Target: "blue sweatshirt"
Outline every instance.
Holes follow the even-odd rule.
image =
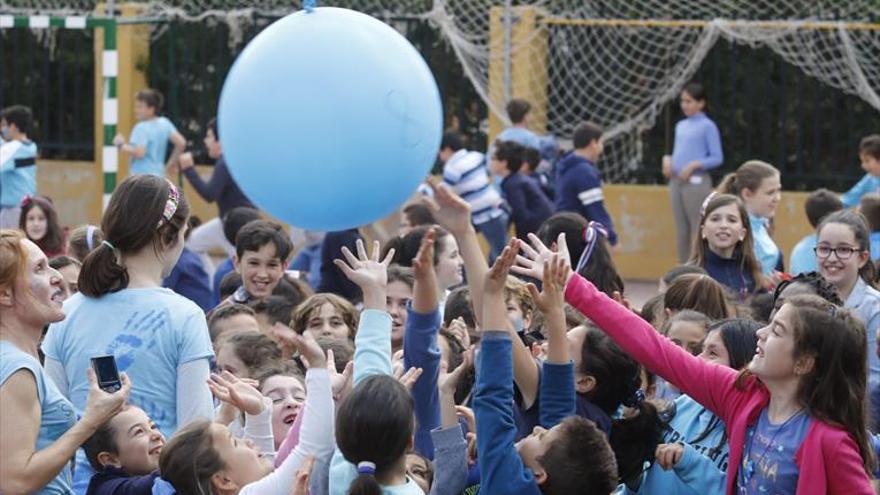
[[[434,448],[431,438],[431,431],[441,426],[441,417],[438,384],[441,353],[437,343],[437,333],[441,324],[439,308],[428,314],[415,313],[410,302],[407,308],[408,317],[406,322],[403,346],[404,352],[404,369],[415,367],[423,369],[421,377],[415,383],[412,390],[417,425],[414,442],[416,452],[429,459],[434,459]]]
[[[163,282],[163,287],[168,288],[196,303],[203,311],[208,312],[215,306],[211,286],[211,281],[205,270],[200,257],[188,248],[184,247],[180,257],[172,272]]]
[[[641,484],[637,493],[626,489],[625,493],[677,495],[704,495],[724,493],[729,452],[727,441],[721,441],[725,427],[723,422],[718,422],[709,435],[697,443],[693,443],[705,430],[716,416],[686,395],[682,395],[675,401],[676,413],[664,432],[664,443],[680,443],[684,445],[684,451],[681,459],[671,471],[665,471],[656,462],[643,475]],[[720,444],[720,448],[712,450]]]
[[[36,165],[37,145],[31,141],[24,141],[12,140],[1,142],[0,147],[0,207],[9,208],[19,207],[25,196],[36,194]]]
[[[740,296],[740,300],[744,300],[746,296],[754,292],[756,287],[754,279],[751,273],[741,268],[741,257],[727,258],[723,258],[715,253],[711,249],[707,249],[706,252],[703,267],[710,276],[712,278]]]
[[[541,494],[532,471],[525,466],[515,447],[517,430],[513,415],[513,387],[512,344],[510,335],[503,331],[483,331],[480,352],[478,356],[477,377],[473,405],[478,429],[477,446],[480,458],[481,493],[496,495],[517,494],[515,495]]]
[[[615,246],[617,242],[617,236],[610,216],[604,206],[601,175],[595,165],[586,159],[573,152],[562,158],[557,165],[556,178],[556,197],[555,201],[556,212],[569,211],[581,214],[589,221],[596,221],[607,227],[609,234],[609,242]]]
[[[859,205],[861,197],[870,193],[880,193],[880,178],[867,173],[863,178],[848,191],[841,196],[841,200],[845,208],[851,208]]]
[[[94,474],[90,481],[85,495],[151,495],[154,481],[159,477],[158,471],[142,476],[130,476],[122,469],[111,466],[108,466],[101,472]]]
[[[245,207],[256,208],[240,189],[230,174],[224,157],[222,156],[215,162],[213,174],[206,184],[193,167],[184,171],[184,174],[200,196],[208,202],[217,202],[221,220],[228,211],[237,207]]]
[[[513,173],[504,178],[501,183],[501,188],[507,202],[511,208],[512,218],[516,231],[516,237],[526,241],[528,233],[535,233],[543,222],[553,214],[553,205],[543,191],[540,182],[534,177],[519,173]]]
[[[221,299],[220,290],[221,283],[224,277],[229,273],[234,271],[233,257],[229,257],[216,267],[213,279],[212,292],[213,307],[219,304]]]
[[[701,169],[705,171],[716,168],[723,163],[723,154],[719,130],[715,123],[704,114],[700,112],[678,122],[675,128],[672,158],[672,170],[677,176],[688,163],[696,161],[701,164]]]

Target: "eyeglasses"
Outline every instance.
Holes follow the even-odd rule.
[[[848,246],[841,246],[834,248],[827,246],[817,246],[814,251],[818,258],[824,259],[830,257],[833,252],[839,260],[846,260],[852,257],[853,253],[865,251],[862,249],[855,248]]]

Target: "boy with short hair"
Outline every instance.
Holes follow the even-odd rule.
[[[15,229],[19,227],[19,218],[21,210],[21,203],[26,196],[34,196],[36,192],[36,165],[37,147],[35,143],[29,139],[28,134],[32,125],[32,115],[29,108],[17,104],[4,109],[0,115],[0,133],[2,137],[0,141],[0,229]]]
[[[443,181],[457,194],[467,201],[471,208],[473,225],[486,239],[490,248],[490,259],[494,259],[504,247],[507,241],[508,216],[501,207],[503,202],[500,195],[490,182],[487,169],[485,156],[481,153],[465,149],[461,135],[456,132],[447,132],[443,136],[438,157],[443,164]]]
[[[163,98],[160,92],[153,89],[144,89],[135,94],[134,116],[138,122],[134,127],[131,134],[130,142],[126,143],[124,138],[121,134],[117,134],[113,141],[114,145],[131,157],[130,168],[130,174],[149,174],[165,177],[166,169],[177,163],[179,157],[185,148],[186,141],[170,120],[163,116],[159,116],[163,103]],[[169,140],[175,146],[166,164],[165,159]]]
[[[222,219],[224,237],[231,245],[235,245],[236,238],[239,231],[249,222],[260,219],[260,214],[258,210],[248,207],[237,207],[229,211]],[[221,301],[220,287],[223,279],[226,275],[234,271],[234,256],[230,255],[227,259],[217,266],[213,278],[213,304],[216,305]]]
[[[790,260],[790,273],[794,275],[811,272],[818,271],[818,267],[814,250],[817,243],[817,237],[815,230],[824,218],[829,214],[844,208],[840,198],[835,194],[826,189],[822,188],[810,194],[805,203],[805,212],[808,220],[814,231],[796,244],[792,251]]]
[[[483,306],[485,331],[481,343],[473,405],[477,423],[477,448],[480,458],[481,492],[501,495],[512,494],[566,494],[573,493],[610,494],[617,484],[617,468],[614,455],[604,435],[593,422],[575,415],[574,365],[568,355],[563,296],[567,266],[564,270],[556,257],[549,264],[556,267],[544,272],[544,289],[540,296],[545,308],[549,338],[548,353],[540,388],[541,402],[540,423],[549,430],[539,427],[521,441],[514,443],[517,432],[513,414],[514,400],[512,340],[504,297],[504,285],[519,246],[515,242],[514,249],[505,250],[485,277]]]
[[[244,332],[260,332],[260,327],[256,318],[255,311],[248,306],[240,304],[228,304],[217,308],[212,312],[208,322],[209,333],[211,338],[212,343],[216,344],[223,336]]]
[[[610,216],[604,206],[601,175],[595,165],[603,151],[602,129],[593,123],[583,122],[575,128],[573,136],[574,150],[560,160],[557,165],[556,180],[557,188],[555,202],[556,212],[569,211],[581,214],[586,220],[600,222],[608,231],[608,240],[613,245],[617,245],[617,236]]]
[[[494,175],[502,178],[501,187],[506,200],[510,207],[511,214],[517,237],[523,240],[527,240],[527,234],[536,233],[543,222],[553,214],[553,205],[544,193],[538,180],[531,176],[522,172],[525,152],[526,148],[513,141],[498,141],[491,159],[491,170]]]
[[[528,101],[521,99],[511,99],[506,106],[506,111],[511,121],[512,125],[501,132],[496,139],[496,143],[500,141],[514,141],[522,146],[536,150],[540,150],[540,140],[537,135],[528,128],[528,121],[531,111],[531,105]]]
[[[868,173],[855,185],[840,197],[845,208],[851,208],[857,206],[861,197],[869,193],[876,193],[880,192],[880,134],[875,134],[864,137],[861,141],[859,147],[859,155],[862,169]]]
[[[269,297],[284,275],[288,259],[294,247],[280,224],[264,220],[255,220],[242,227],[236,238],[236,254],[233,261],[235,271],[241,275],[242,285],[227,301],[221,304],[231,303],[248,304]]]

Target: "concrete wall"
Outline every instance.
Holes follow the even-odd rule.
[[[605,190],[606,204],[614,220],[621,242],[620,249],[615,259],[622,275],[629,279],[657,279],[676,264],[674,225],[667,187],[661,186],[619,185],[606,185]],[[38,191],[52,197],[58,209],[61,222],[71,227],[87,223],[99,224],[101,182],[96,179],[93,162],[65,162],[41,160],[38,165]],[[787,259],[794,245],[811,230],[802,209],[807,193],[785,192],[777,212],[775,238]],[[192,212],[206,222],[217,215],[216,205],[206,203],[185,180],[182,188],[191,205]],[[384,238],[383,231],[392,231],[397,222],[393,218],[378,226],[379,231],[366,233],[371,238]],[[213,172],[213,167],[198,167],[199,174],[208,179]]]

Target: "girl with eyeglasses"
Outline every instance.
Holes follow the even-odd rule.
[[[828,216],[822,221],[817,230],[817,244],[815,251],[820,272],[823,277],[837,288],[845,307],[851,309],[863,322],[867,328],[868,350],[875,350],[877,330],[880,325],[880,292],[872,286],[875,269],[870,257],[870,232],[865,219],[862,214],[852,211],[839,211]],[[880,360],[875,352],[868,352],[869,360],[869,385],[880,384]]]

